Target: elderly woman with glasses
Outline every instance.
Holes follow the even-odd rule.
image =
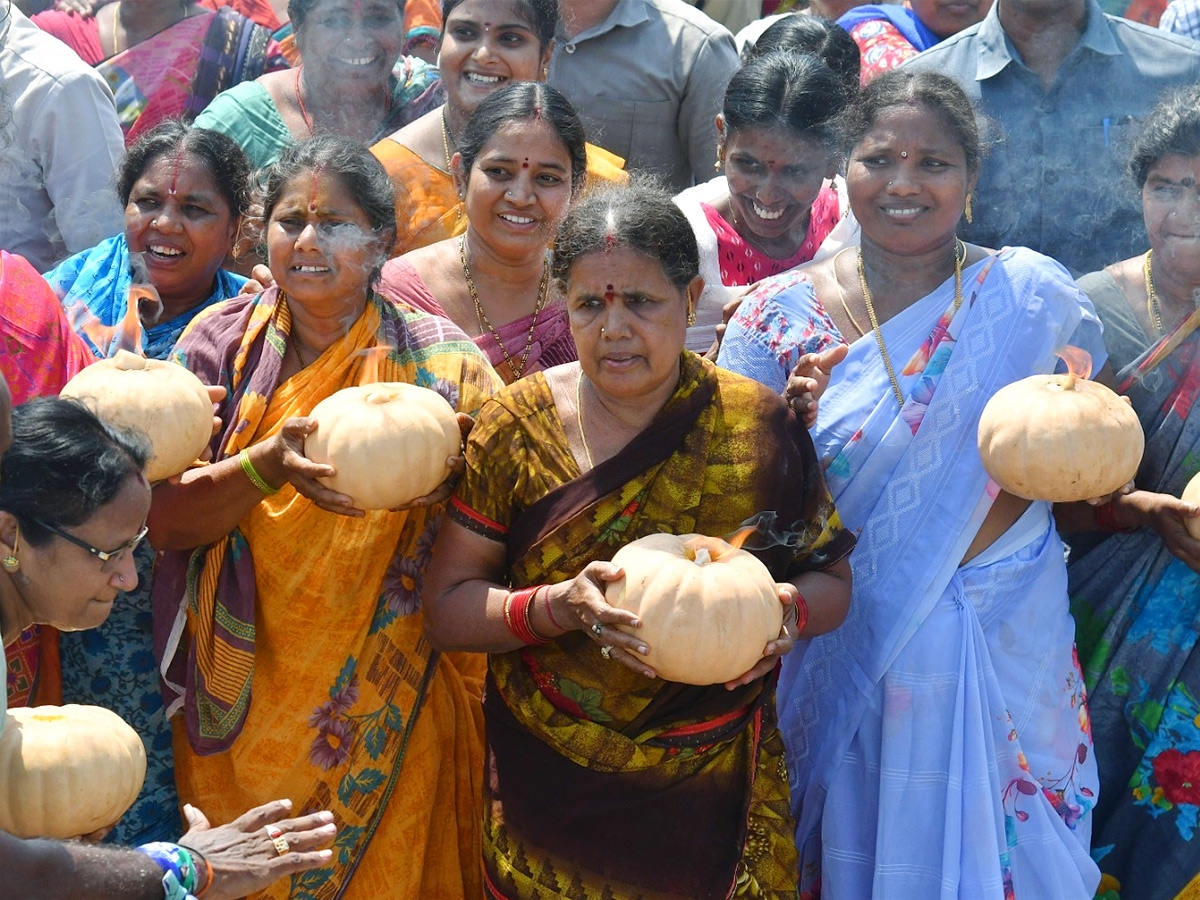
[[[138,577],[133,552],[146,535],[151,492],[143,471],[149,450],[143,437],[109,427],[76,402],[55,398],[32,400],[10,415],[10,394],[0,378],[0,650],[0,666],[5,658],[4,646],[36,621],[70,632],[96,627],[106,619],[122,591],[135,587]],[[242,897],[286,876],[326,863],[332,852],[326,846],[336,833],[331,812],[317,811],[289,820],[290,802],[277,800],[252,810],[225,827],[210,828],[202,812],[186,809],[190,829],[181,839],[173,832],[174,849],[158,844],[139,853],[127,848],[95,847],[79,841],[20,840],[0,830],[0,899],[86,896],[99,899],[153,896],[164,883],[163,859],[185,847],[197,865],[185,878],[185,890],[216,899]],[[287,842],[285,855],[269,832],[276,828]],[[6,722],[4,694],[0,694],[0,733]]]

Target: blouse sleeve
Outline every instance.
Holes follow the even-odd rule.
[[[466,470],[451,499],[450,516],[461,525],[491,540],[504,542],[517,513],[515,499],[526,494],[527,458],[523,431],[518,427],[516,418],[497,397],[483,402],[476,422],[469,436],[465,451]]]
[[[761,281],[746,297],[728,326],[719,353],[719,366],[753,379],[782,395],[790,374],[802,354],[819,352],[844,341],[817,300],[811,283],[805,275],[792,271]]]

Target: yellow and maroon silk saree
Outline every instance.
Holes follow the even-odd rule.
[[[797,877],[783,748],[774,720],[774,675],[735,691],[650,680],[602,657],[595,642],[574,631],[549,644],[492,656],[484,704],[488,743],[484,833],[486,888],[491,898],[641,898],[651,900],[795,896]],[[728,534],[750,519],[772,512],[779,545],[760,554],[778,580],[830,565],[847,554],[855,542],[840,526],[807,434],[778,397],[762,387],[685,352],[677,391],[647,430],[611,459],[582,476],[570,451],[545,378],[539,373],[510,385],[485,404],[467,447],[468,468],[450,511],[460,524],[507,545],[507,578],[514,587],[571,579],[591,561],[609,559],[622,544],[653,532]]]

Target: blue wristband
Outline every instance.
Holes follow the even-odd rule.
[[[189,852],[181,846],[165,842],[154,842],[139,846],[136,850],[147,856],[162,868],[164,872],[162,883],[164,890],[164,900],[193,900],[197,877],[194,862]]]

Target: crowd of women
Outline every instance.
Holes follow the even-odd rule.
[[[0,366],[15,408],[1,402],[0,521],[0,623],[9,673],[7,704],[82,702],[117,710],[145,740],[147,783],[108,840],[187,852],[209,864],[189,882],[152,852],[33,848],[0,833],[0,866],[26,879],[0,896],[117,896],[320,898],[1087,898],[1171,900],[1200,885],[1200,653],[1200,544],[1186,529],[1200,509],[1177,498],[1200,462],[1200,85],[1164,96],[1127,149],[1150,243],[1145,253],[1080,277],[1027,247],[980,247],[958,238],[987,152],[976,111],[954,79],[898,63],[965,25],[936,3],[864,7],[840,24],[813,14],[780,17],[746,51],[714,119],[718,177],[673,197],[594,142],[568,99],[545,81],[560,17],[557,0],[444,0],[435,68],[409,53],[429,34],[396,0],[291,0],[275,34],[225,5],[74,1],[36,18],[106,73],[119,103],[129,149],[115,178],[125,229],[41,275],[19,256],[0,252]],[[748,544],[775,578],[784,625],[749,671],[723,685],[687,686],[657,677],[636,615],[607,602],[617,548],[656,532],[728,536],[752,524]],[[1114,497],[1057,505],[1010,496],[989,478],[975,444],[982,407],[1006,383],[1062,369],[1067,346],[1090,354],[1096,376],[1130,400],[1147,438],[1136,481]],[[436,390],[456,411],[465,442],[442,486],[398,510],[366,510],[322,481],[335,471],[304,456],[315,405],[340,389],[376,379]],[[210,386],[216,420],[206,457],[175,479],[147,484],[145,441],[56,396],[73,374],[121,349],[181,364]],[[898,35],[911,52],[868,53],[870,40]],[[480,76],[480,60],[500,60],[504,76]]]

